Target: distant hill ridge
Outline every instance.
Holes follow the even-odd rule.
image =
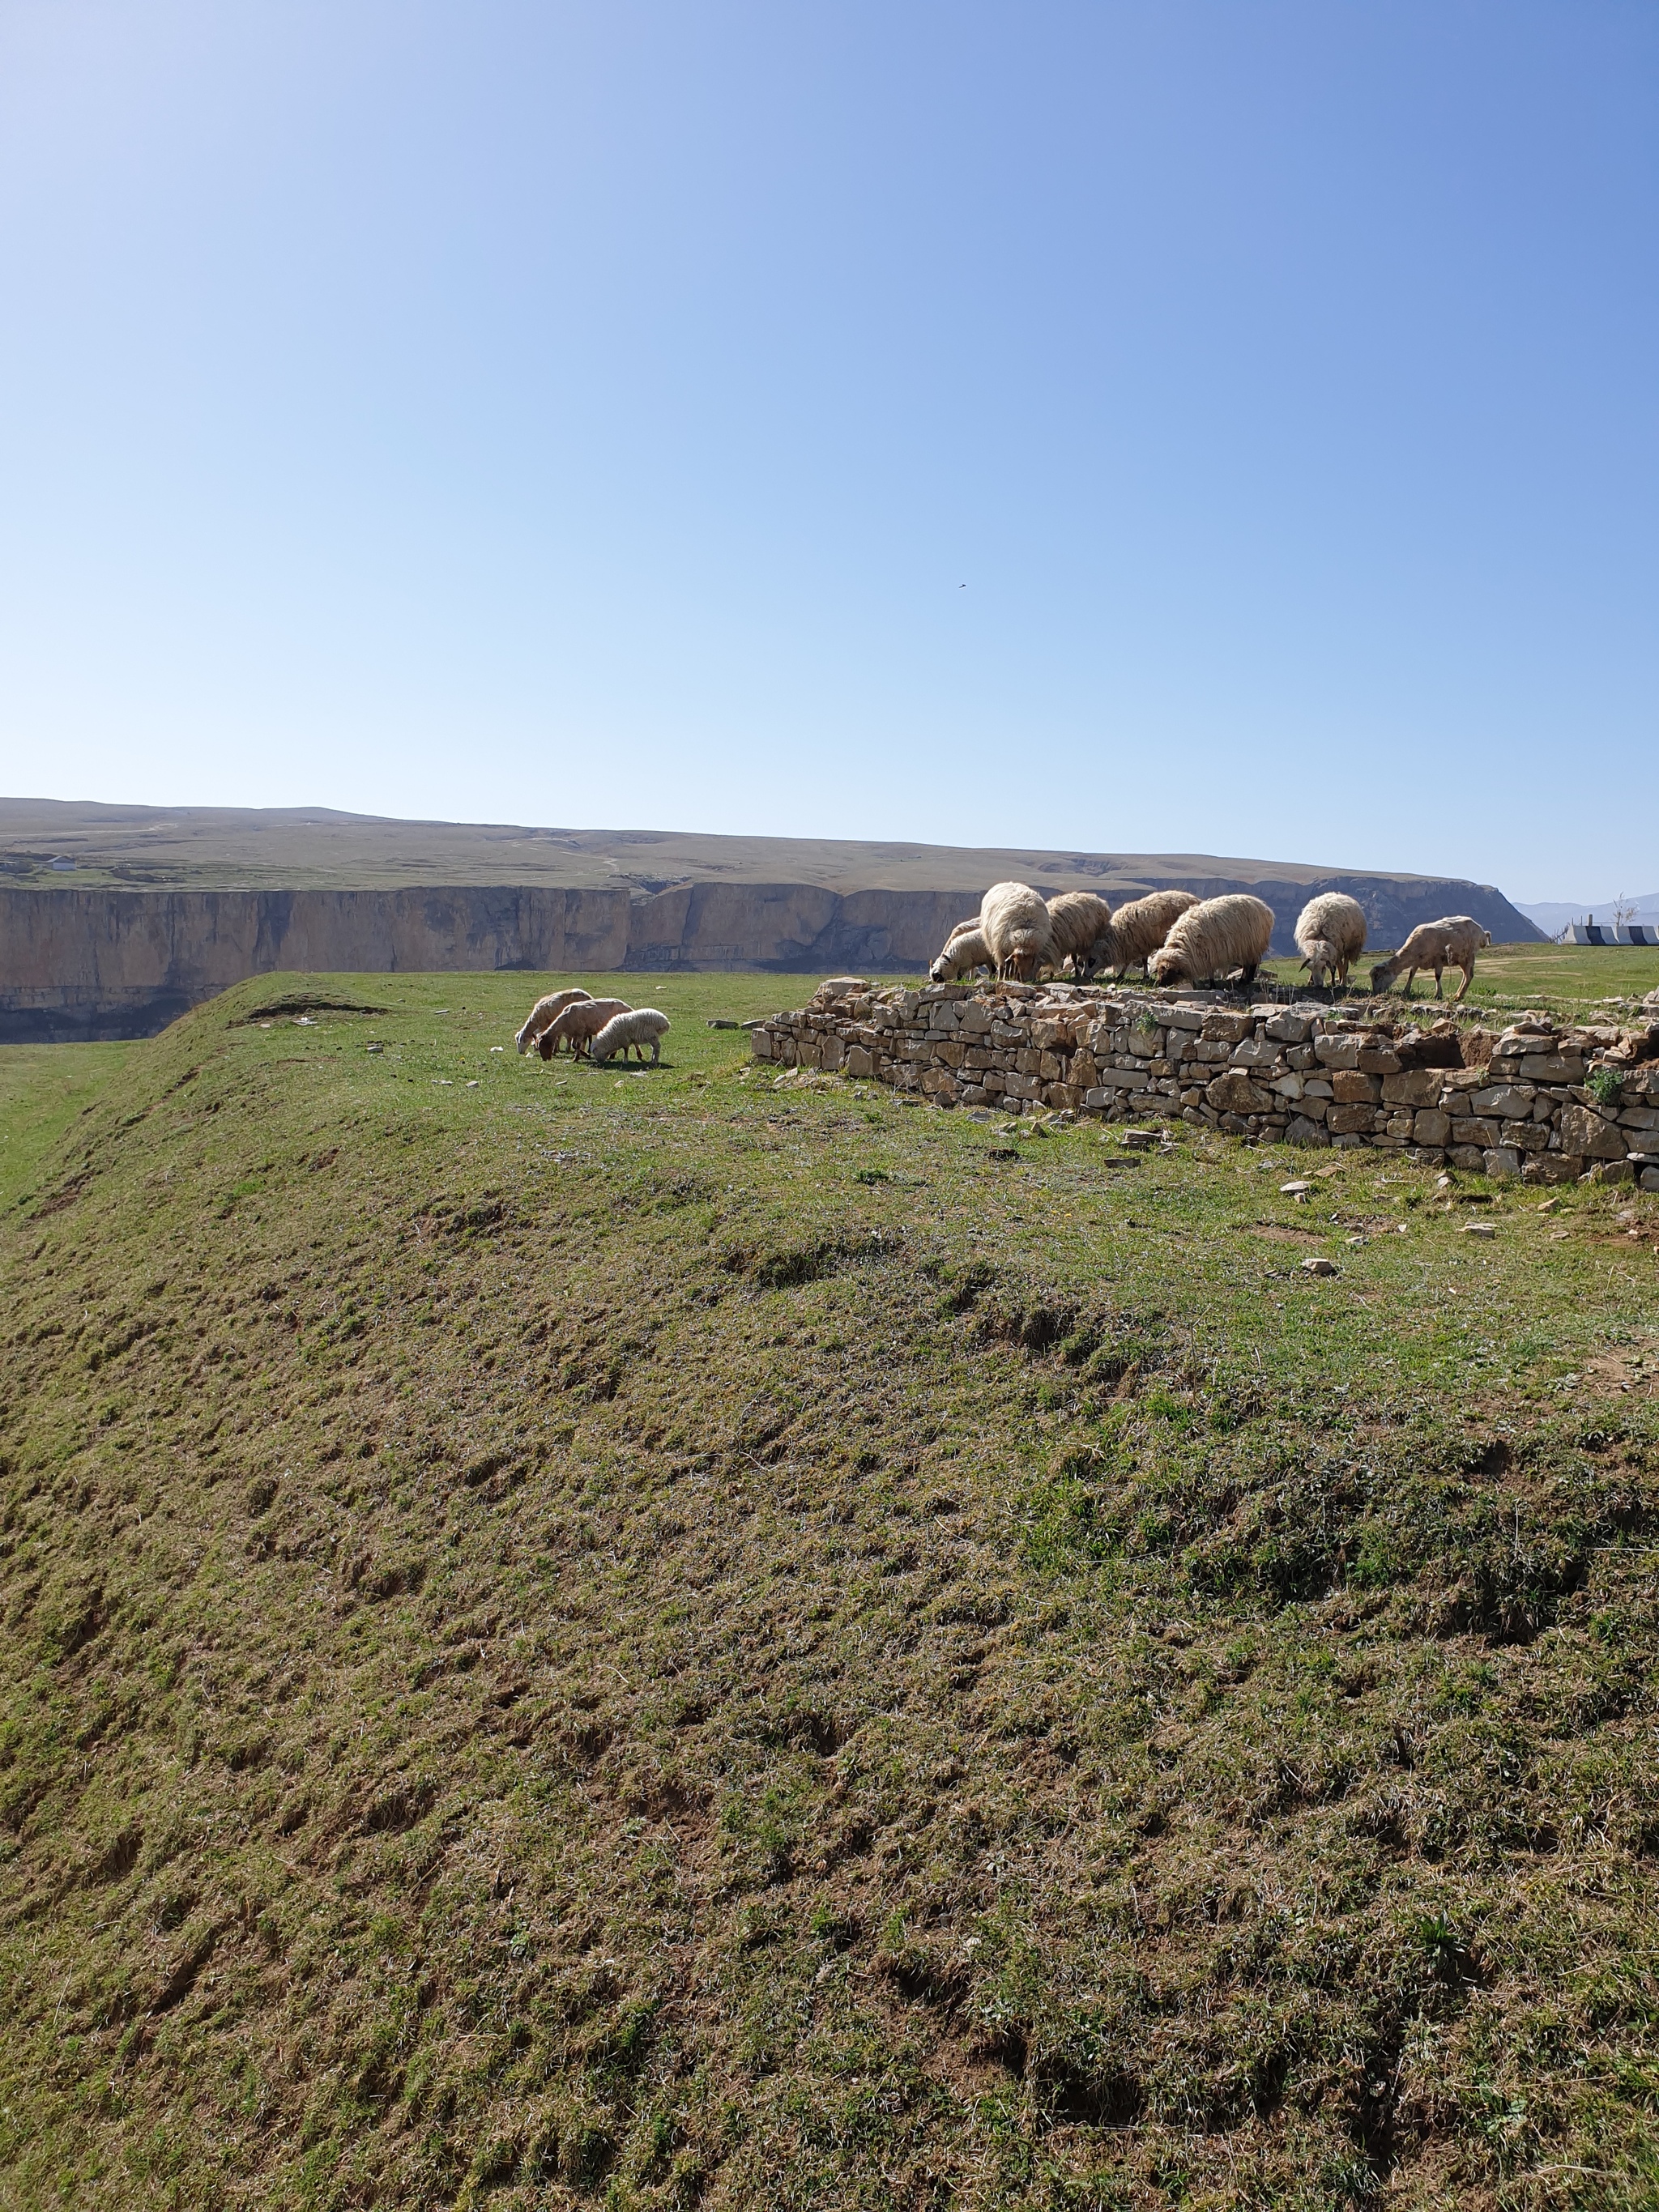
[[[1018,876],[1045,892],[1092,886],[1117,902],[1153,888],[1179,884],[1206,896],[1249,890],[1274,908],[1276,951],[1290,951],[1295,915],[1316,890],[1346,890],[1366,908],[1373,945],[1395,945],[1419,922],[1456,911],[1474,915],[1499,942],[1537,939],[1543,933],[1492,886],[1458,879],[1206,855],[959,848],[903,842],[799,839],[411,822],[315,810],[167,809],[0,799],[0,1036],[142,1033],[249,975],[272,969],[780,970],[918,970],[993,880]]]

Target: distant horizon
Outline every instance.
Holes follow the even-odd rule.
[[[1134,848],[1094,846],[1062,841],[1019,845],[975,843],[890,834],[881,837],[831,837],[793,832],[705,830],[659,825],[539,823],[520,819],[400,815],[304,804],[268,807],[225,806],[185,802],[63,799],[40,793],[0,793],[0,835],[19,835],[18,824],[7,822],[8,809],[78,810],[120,816],[259,817],[315,818],[403,830],[434,829],[584,840],[721,840],[741,844],[790,844],[887,851],[905,848],[925,853],[1004,855],[1023,853],[1032,858],[1203,864],[1220,869],[1250,866],[1306,871],[1320,874],[1412,878],[1462,882],[1499,892],[1518,911],[1543,926],[1543,912],[1559,908],[1562,921],[1582,915],[1583,905],[1562,901],[1528,901],[1515,897],[1498,881],[1461,872],[1398,869],[1271,854],[1203,852],[1173,846]],[[31,836],[50,843],[50,824],[44,823]]]

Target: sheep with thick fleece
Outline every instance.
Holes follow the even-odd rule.
[[[580,1057],[590,1042],[614,1017],[632,1011],[628,1002],[617,999],[587,999],[568,1005],[543,1033],[538,1042],[543,1060],[551,1060],[562,1042],[568,1042],[574,1056]]]
[[[591,994],[578,987],[552,993],[538,999],[515,1039],[518,1052],[522,1056],[537,1044],[543,1032],[568,1005],[590,1000]]]
[[[1406,996],[1412,996],[1412,986],[1419,968],[1431,967],[1435,975],[1435,997],[1442,998],[1442,971],[1449,966],[1460,969],[1464,978],[1455,1000],[1461,1002],[1472,980],[1477,951],[1492,943],[1491,933],[1471,917],[1457,915],[1417,926],[1399,950],[1372,967],[1370,981],[1373,992],[1387,991],[1401,974],[1406,974]]]
[[[1002,980],[1033,981],[1040,966],[1054,964],[1054,951],[1048,905],[1038,892],[1022,884],[1007,880],[994,885],[983,895],[979,923],[997,975]]]
[[[958,926],[929,969],[930,980],[935,983],[952,981],[970,975],[980,967],[991,965],[991,956],[986,939],[976,922]]]
[[[1081,977],[1093,972],[1092,948],[1111,924],[1112,910],[1107,901],[1093,892],[1073,890],[1061,893],[1047,902],[1054,954],[1058,963],[1070,957],[1075,974]]]
[[[1090,968],[1112,967],[1120,982],[1131,965],[1139,964],[1146,974],[1149,957],[1163,945],[1180,915],[1200,903],[1197,895],[1181,889],[1159,890],[1118,908],[1088,954]]]
[[[648,1008],[632,1009],[614,1017],[592,1037],[589,1053],[595,1065],[604,1065],[619,1052],[624,1056],[631,1047],[636,1058],[643,1062],[643,1045],[649,1042],[653,1065],[659,1064],[659,1040],[671,1026],[668,1018],[659,1011]]]
[[[1346,983],[1352,963],[1364,948],[1367,925],[1364,910],[1352,896],[1335,891],[1316,896],[1305,905],[1295,926],[1294,937],[1314,988],[1322,987],[1328,973],[1334,984]]]
[[[1176,918],[1164,945],[1152,954],[1148,964],[1150,976],[1159,984],[1200,984],[1212,978],[1226,978],[1235,968],[1243,969],[1241,982],[1249,986],[1267,951],[1275,921],[1272,908],[1253,895],[1227,894],[1192,906]]]

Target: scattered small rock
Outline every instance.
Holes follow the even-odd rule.
[[[1301,1262],[1302,1270],[1309,1273],[1320,1276],[1334,1276],[1338,1272],[1335,1263],[1328,1258],[1319,1255],[1310,1255]]]
[[[1497,1233],[1494,1225],[1489,1223],[1477,1222],[1464,1224],[1461,1232],[1467,1236],[1483,1238],[1494,1238]]]
[[[1298,1200],[1305,1199],[1314,1187],[1312,1183],[1305,1180],[1291,1180],[1279,1187],[1280,1194],[1289,1196]]]

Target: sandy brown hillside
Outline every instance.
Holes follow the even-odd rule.
[[[175,888],[508,884],[595,887],[621,882],[647,893],[694,883],[811,886],[843,895],[864,890],[957,891],[1014,875],[1055,890],[1082,883],[1128,894],[1164,882],[1299,888],[1347,879],[1330,866],[1185,854],[1140,854],[945,846],[907,842],[708,836],[679,832],[537,829],[512,825],[410,822],[316,810],[161,809],[0,798],[0,870],[13,881],[50,881],[52,858],[73,859],[86,878]],[[1491,887],[1385,872],[1363,872],[1354,879],[1406,888],[1434,886],[1443,912],[1448,889],[1502,899]],[[1539,933],[1517,910],[1509,909],[1493,934],[1504,941],[1528,941]]]

